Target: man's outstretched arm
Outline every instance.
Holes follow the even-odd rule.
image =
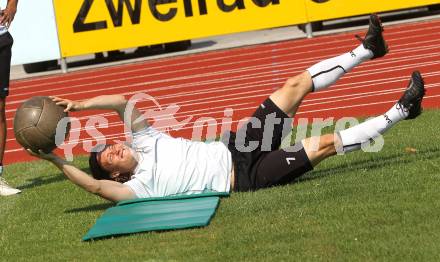
[[[29,154],[46,160],[52,163],[65,174],[67,178],[75,184],[79,186],[89,192],[100,196],[106,199],[114,202],[118,202],[123,200],[127,200],[136,198],[134,192],[127,186],[123,184],[113,181],[107,180],[97,180],[90,176],[88,174],[77,168],[65,160],[59,157],[52,153],[46,154],[41,151],[38,154],[28,149]]]
[[[57,104],[66,107],[65,112],[73,111],[92,110],[100,109],[105,110],[113,110],[117,112],[121,120],[128,126],[130,126],[132,132],[136,132],[141,130],[149,126],[149,125],[146,119],[140,120],[142,121],[137,121],[138,119],[142,119],[142,114],[136,107],[132,106],[128,106],[128,102],[123,95],[104,95],[81,101],[74,101],[57,97],[51,97]],[[129,119],[124,119],[127,117]]]

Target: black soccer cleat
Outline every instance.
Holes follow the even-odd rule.
[[[365,48],[371,50],[374,55],[372,59],[382,57],[389,52],[388,46],[383,37],[382,33],[384,30],[381,23],[380,18],[375,14],[371,14],[369,20],[369,28],[366,35],[363,40],[359,35],[355,35],[362,43]]]
[[[422,105],[421,107],[422,100],[425,94],[424,82],[422,77],[419,71],[413,71],[410,81],[407,88],[402,96],[397,103],[410,113],[406,119],[413,119],[420,115],[422,111]]]

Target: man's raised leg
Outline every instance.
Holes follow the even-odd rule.
[[[312,66],[301,74],[287,80],[284,86],[272,94],[270,98],[278,107],[291,117],[293,117],[303,99],[308,93],[325,89],[334,83],[346,73],[350,71],[356,66],[368,60],[384,56],[388,51],[388,47],[382,35],[383,29],[379,17],[371,14],[369,28],[365,38],[359,46],[353,50],[339,56],[322,61]]]
[[[409,119],[413,119],[420,115],[422,109],[421,104],[424,94],[425,96],[424,82],[421,75],[418,71],[412,72],[412,75],[408,87],[399,101],[384,114],[348,129],[339,132],[340,147],[344,152],[348,152],[360,149],[363,144],[368,142],[375,137],[384,133],[401,120]]]
[[[346,153],[361,149],[363,144],[369,142],[378,136],[383,134],[393,126],[402,120],[414,119],[421,114],[422,108],[421,104],[425,93],[424,82],[420,72],[413,72],[407,88],[402,96],[397,103],[390,108],[387,112],[381,115],[350,128],[341,131],[333,135],[326,135],[322,136],[318,139],[310,138],[303,140],[303,144],[306,152],[313,166],[315,166],[324,159],[335,154],[341,150]],[[318,150],[313,149],[317,147],[312,143],[319,140]]]

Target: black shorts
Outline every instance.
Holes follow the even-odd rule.
[[[291,182],[296,178],[305,173],[313,169],[301,143],[285,149],[279,149],[282,141],[286,135],[290,134],[292,127],[292,119],[269,99],[266,99],[254,113],[251,119],[236,132],[238,133],[230,132],[228,138],[223,137],[231,153],[235,168],[235,178],[234,191],[251,191],[272,186],[286,184]]]
[[[0,98],[4,98],[9,95],[10,70],[11,56],[11,50],[13,43],[13,39],[9,32],[5,32],[7,33],[0,35]]]

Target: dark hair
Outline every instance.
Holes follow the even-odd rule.
[[[98,180],[113,180],[110,176],[110,172],[107,171],[102,168],[98,161],[98,154],[105,150],[106,149],[108,145],[103,144],[99,144],[93,148],[89,158],[89,167],[93,177]]]

